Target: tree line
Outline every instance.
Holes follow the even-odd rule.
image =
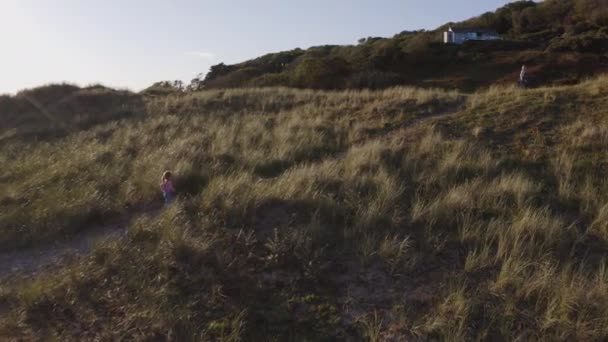
[[[359,39],[357,44],[345,46],[328,45],[269,54],[239,64],[229,65],[222,63],[212,66],[206,74],[200,74],[188,84],[165,82],[162,86],[184,91],[192,91],[209,88],[284,86],[320,89],[365,88],[377,89],[402,84],[419,84],[445,76],[455,77],[452,66],[456,63],[464,66],[475,63],[489,67],[508,56],[514,65],[523,62],[530,56],[536,56],[530,61],[541,64],[553,59],[549,53],[602,54],[608,52],[608,0],[547,0],[539,3],[532,1],[518,1],[460,23],[448,23],[434,30],[403,31],[390,38],[368,37]],[[500,41],[468,44],[457,46],[442,44],[442,33],[450,26],[469,28],[493,28],[504,38]],[[490,73],[484,77],[500,78],[505,76]],[[491,81],[483,79],[480,84]]]

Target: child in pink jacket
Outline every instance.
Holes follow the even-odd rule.
[[[170,171],[165,171],[162,176],[160,186],[163,196],[166,205],[170,204],[173,200],[175,196],[175,191],[172,180],[172,175]]]

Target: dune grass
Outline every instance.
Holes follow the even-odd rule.
[[[147,99],[140,120],[126,119],[99,124],[54,141],[12,141],[0,154],[1,161],[12,160],[0,172],[2,246],[36,244],[69,232],[73,233],[126,210],[124,204],[141,205],[158,201],[157,184],[162,170],[172,169],[178,177],[179,200],[156,216],[142,215],[134,220],[125,239],[101,245],[89,256],[54,275],[44,275],[27,284],[6,283],[0,295],[11,309],[2,318],[0,334],[11,339],[52,336],[58,339],[213,340],[454,340],[602,340],[608,338],[608,275],[605,256],[608,249],[608,212],[604,178],[606,137],[603,91],[608,82],[602,78],[575,86],[534,89],[494,88],[468,96],[452,92],[403,88],[380,91],[319,92],[284,89],[261,89],[214,91]],[[461,108],[459,113],[422,122],[418,119],[452,111]]]
[[[275,177],[290,167],[344,152],[351,145],[374,134],[392,129],[398,124],[438,111],[462,100],[458,94],[406,88],[386,91],[356,93],[352,92],[325,93],[278,89],[197,93],[183,97],[172,97],[150,100],[142,113],[136,113],[141,120],[112,121],[84,130],[78,130],[61,140],[34,144],[21,140],[5,142],[0,155],[3,166],[1,172],[0,248],[19,246],[73,232],[102,220],[125,212],[128,206],[144,205],[158,199],[157,179],[164,169],[173,169],[180,175],[182,191],[195,196],[214,175],[230,175],[240,170],[248,170],[255,176],[266,178]],[[389,113],[377,112],[384,106],[391,108]],[[343,111],[353,115],[344,116]]]

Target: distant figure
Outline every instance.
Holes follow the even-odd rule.
[[[519,83],[520,87],[525,88],[527,87],[527,69],[526,65],[523,65],[521,69],[519,80]]]
[[[175,191],[172,180],[172,173],[169,171],[165,171],[162,176],[160,186],[163,196],[166,205],[168,205],[172,202],[175,195]]]

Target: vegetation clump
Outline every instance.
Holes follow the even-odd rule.
[[[358,44],[349,46],[327,45],[274,53],[233,65],[218,64],[212,67],[206,75],[201,75],[192,80],[188,89],[249,87],[256,86],[283,86],[318,89],[338,89],[387,88],[399,85],[435,87],[473,91],[498,83],[516,83],[520,64],[530,64],[535,86],[544,86],[576,83],[598,73],[607,71],[608,66],[605,55],[608,44],[608,9],[604,0],[546,0],[541,2],[529,1],[516,1],[498,9],[459,23],[448,23],[432,30],[404,31],[389,38],[371,37],[359,39]],[[443,44],[443,33],[448,27],[497,30],[502,39],[498,41],[468,42],[463,45]]]

